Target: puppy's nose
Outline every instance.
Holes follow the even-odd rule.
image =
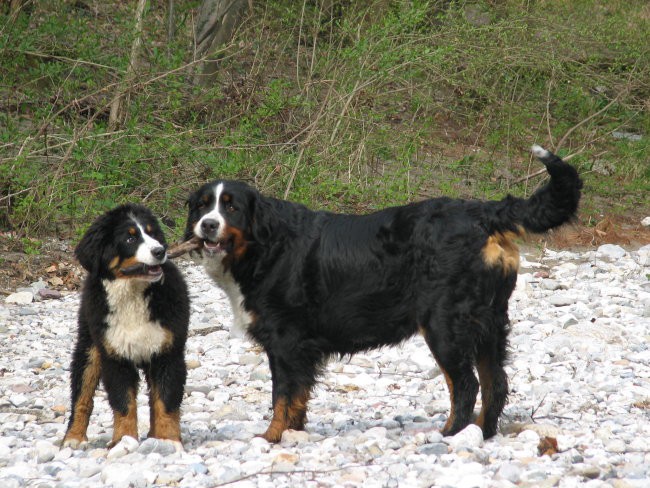
[[[214,236],[219,226],[218,220],[212,219],[204,219],[201,223],[201,229],[203,233],[204,233],[206,237]]]
[[[152,247],[151,252],[152,256],[158,260],[163,260],[165,256],[166,252],[166,251],[165,247],[161,246],[153,248]]]

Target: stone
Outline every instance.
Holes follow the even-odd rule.
[[[444,438],[444,442],[450,445],[454,450],[458,450],[462,448],[469,449],[482,446],[483,444],[483,434],[481,428],[475,424],[471,424],[453,436]]]
[[[596,254],[600,257],[604,259],[613,260],[617,260],[623,258],[627,253],[624,248],[618,245],[612,244],[603,244],[597,249]]]
[[[21,291],[23,292],[18,292],[10,294],[5,298],[5,302],[12,304],[24,305],[32,303],[34,296],[32,291]]]
[[[308,432],[289,429],[282,432],[281,444],[284,446],[291,446],[300,444],[308,442],[309,438]]]
[[[34,449],[36,456],[37,463],[46,463],[53,460],[59,450],[59,448],[51,443],[43,440],[35,441]]]

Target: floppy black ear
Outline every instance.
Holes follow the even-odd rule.
[[[75,255],[83,268],[89,272],[93,273],[97,272],[99,265],[104,258],[103,253],[104,242],[107,229],[106,218],[102,217],[93,222],[81,239],[75,249]]]
[[[252,208],[253,208],[251,232],[254,239],[257,243],[264,245],[268,243],[280,230],[280,218],[276,207],[273,200],[267,198],[256,192],[253,198]]]
[[[187,206],[188,212],[186,222],[186,227],[184,233],[183,240],[186,241],[190,239],[194,236],[193,225],[194,224],[192,216],[193,212],[196,207],[197,203],[197,197],[193,192],[188,198],[185,203],[186,208]]]

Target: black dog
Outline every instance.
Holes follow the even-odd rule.
[[[510,196],[500,201],[474,201],[440,198],[388,209],[361,216],[312,211],[298,204],[266,197],[245,183],[219,180],[204,185],[190,197],[186,239],[195,236],[204,240],[203,258],[207,271],[231,296],[237,314],[247,325],[247,333],[266,349],[272,374],[273,418],[263,437],[276,443],[285,429],[303,429],[310,392],[328,358],[399,343],[420,331],[443,372],[450,392],[451,411],[442,433],[452,436],[470,423],[480,383],[483,405],[476,421],[486,438],[493,436],[509,390],[504,366],[509,328],[508,300],[515,286],[519,260],[518,248],[512,239],[528,232],[542,232],[568,222],[576,213],[582,183],[575,169],[539,146],[532,147],[535,154],[546,166],[552,180],[526,200]]]
[[[93,405],[94,394],[101,378],[114,416],[113,446],[124,436],[138,437],[136,400],[139,380],[138,368],[143,369],[149,389],[150,419],[149,437],[180,441],[180,409],[186,378],[184,352],[189,321],[189,301],[187,287],[177,268],[167,260],[165,238],[154,215],[147,208],[137,205],[122,205],[101,216],[92,224],[75,249],[76,257],[89,274],[84,282],[78,321],[78,335],[71,366],[71,382],[72,404],[70,421],[62,446],[77,447],[87,440],[86,434]]]

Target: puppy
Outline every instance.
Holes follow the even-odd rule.
[[[444,374],[450,395],[451,409],[442,434],[451,436],[469,425],[480,386],[483,404],[476,420],[486,439],[494,435],[509,390],[504,369],[509,328],[508,301],[516,283],[519,260],[518,249],[514,239],[529,232],[543,232],[571,220],[577,209],[582,183],[575,169],[538,145],[532,151],[544,163],[552,179],[527,200],[509,196],[500,201],[482,201],[439,198],[382,210],[366,215],[348,215],[309,210],[302,205],[263,196],[257,190],[241,182],[217,180],[203,186],[190,196],[186,238],[197,237],[204,240],[202,255],[207,273],[230,295],[237,318],[267,353],[272,377],[273,418],[263,437],[272,442],[280,441],[283,430],[304,428],[308,399],[318,376],[329,358],[396,344],[420,332]]]
[[[95,220],[82,238],[75,250],[76,257],[88,274],[84,282],[78,320],[78,334],[71,365],[71,414],[63,445],[75,448],[87,440],[86,432],[93,407],[93,396],[101,378],[114,416],[112,440],[108,447],[115,445],[124,435],[138,438],[136,401],[139,381],[139,369],[143,369],[149,390],[150,422],[149,437],[180,441],[180,410],[187,373],[184,356],[189,320],[189,298],[185,282],[175,265],[167,260],[165,238],[154,215],[144,206],[129,204],[115,208]]]

